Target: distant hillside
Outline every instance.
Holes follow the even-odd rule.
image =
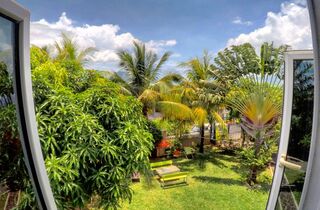
[[[114,71],[107,70],[103,71],[105,70],[97,70],[98,73],[105,78],[109,78],[113,75],[111,74],[114,74]],[[129,79],[129,75],[124,70],[120,70],[116,72],[122,79],[127,80]]]

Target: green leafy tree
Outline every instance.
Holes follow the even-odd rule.
[[[130,189],[131,175],[136,172],[143,172],[148,171],[150,154],[154,141],[153,136],[149,131],[149,127],[146,119],[142,114],[142,104],[135,97],[122,94],[121,87],[105,79],[94,71],[84,70],[82,66],[77,67],[77,72],[74,76],[71,73],[76,65],[64,65],[78,62],[74,60],[62,61],[51,58],[43,49],[32,47],[31,52],[32,74],[34,95],[36,103],[36,115],[40,139],[45,160],[46,167],[55,199],[59,209],[74,209],[86,207],[89,203],[93,207],[106,209],[119,207],[120,200],[131,200],[132,193]],[[36,209],[35,197],[23,163],[23,157],[20,144],[15,147],[10,146],[11,150],[6,150],[5,144],[9,142],[19,142],[17,135],[17,125],[13,121],[15,113],[14,107],[0,107],[0,116],[1,122],[0,129],[1,141],[0,169],[7,172],[0,175],[1,180],[5,179],[11,182],[6,184],[23,191],[18,209]],[[70,77],[79,81],[81,88],[75,86],[70,81]]]
[[[278,47],[274,47],[273,43],[268,43],[266,42],[261,45],[260,50],[260,55],[258,56],[256,52],[254,47],[249,43],[245,43],[240,45],[234,46],[229,47],[218,53],[215,59],[214,72],[216,78],[220,80],[226,87],[230,88],[238,78],[251,73],[258,74],[262,73],[269,74],[279,74],[279,77],[282,78],[281,72],[281,68],[284,62],[284,53],[288,47],[287,45],[283,45]]]

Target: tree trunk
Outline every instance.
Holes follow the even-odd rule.
[[[9,191],[7,197],[6,204],[5,202],[4,210],[11,210],[15,208],[13,207],[16,207],[18,203],[19,199],[19,191],[12,191],[14,192]]]
[[[143,105],[142,111],[144,116],[147,118],[148,118],[148,110],[147,106]]]
[[[258,132],[256,137],[254,147],[255,147],[254,149],[254,153],[255,159],[258,159],[259,155],[260,148],[261,144],[261,139],[262,141],[261,137],[260,132]],[[254,166],[251,166],[250,176],[250,180],[249,184],[251,185],[252,183],[255,184],[257,183],[257,177],[258,169],[256,165],[252,165]]]
[[[200,146],[199,151],[200,153],[204,153],[204,140],[205,128],[203,123],[200,128]]]
[[[245,132],[243,128],[241,126],[241,140],[242,138],[241,144],[241,148],[243,148],[246,138]]]
[[[210,123],[211,127],[210,125],[210,142],[215,145],[216,145],[216,132],[215,121],[214,121]]]
[[[250,170],[250,176],[248,182],[250,186],[251,186],[257,183],[257,171],[258,171],[256,166],[252,166]]]

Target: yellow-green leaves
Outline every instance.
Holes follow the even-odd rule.
[[[193,120],[193,116],[194,117],[191,109],[187,106],[183,104],[178,102],[168,101],[159,101],[158,104],[159,109],[161,112],[166,118],[180,120]]]
[[[238,111],[243,117],[243,122],[252,129],[259,130],[263,130],[270,124],[274,123],[278,118],[281,114],[282,94],[282,89],[279,82],[275,79],[270,76],[264,75],[253,75],[250,77],[243,78],[239,80],[239,85],[233,88],[233,90],[229,93],[228,98],[229,105],[234,109]]]

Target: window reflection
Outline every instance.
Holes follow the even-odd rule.
[[[14,61],[14,51],[15,41],[14,36],[15,24],[8,20],[0,16],[0,209],[12,209],[18,204],[21,197],[21,190],[28,187],[31,189],[28,175],[24,164],[21,144],[19,138],[15,104],[14,103],[13,74],[15,66]]]
[[[293,60],[294,76],[293,97],[292,112],[290,133],[288,150],[287,151],[287,161],[289,161],[302,166],[302,170],[298,171],[286,168],[285,169],[282,181],[277,207],[277,209],[298,209],[305,178],[305,171],[307,164],[311,139],[313,109],[314,79],[313,60]]]

